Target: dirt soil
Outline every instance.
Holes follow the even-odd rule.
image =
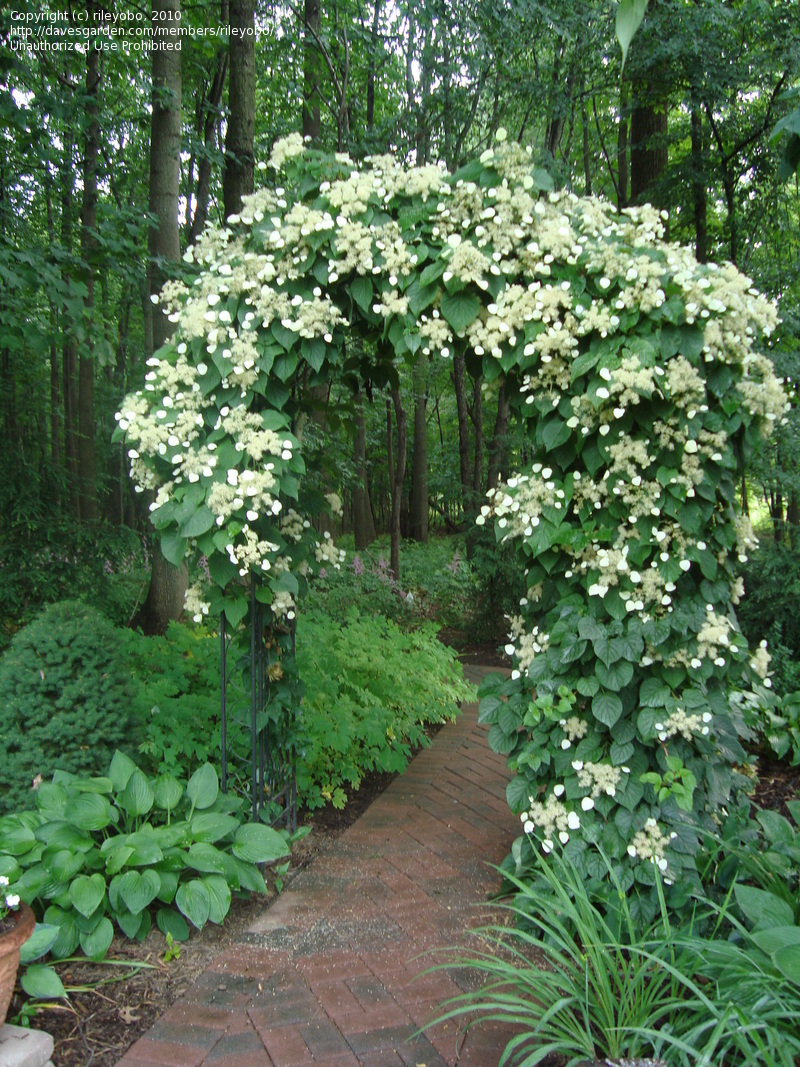
[[[165,963],[166,939],[155,926],[142,944],[119,937],[113,941],[106,960],[121,961],[125,966],[82,962],[56,964],[56,970],[70,993],[68,1006],[56,1005],[39,1010],[30,1020],[31,1026],[51,1034],[55,1040],[53,1067],[113,1067],[133,1042],[150,1028],[175,1000],[181,997],[215,957],[237,938],[277,895],[274,876],[266,870],[268,895],[233,900],[231,910],[222,927],[208,923],[202,931],[192,930],[189,940],[177,946],[181,955]],[[291,866],[283,880],[284,886],[353,823],[394,778],[392,774],[370,774],[341,812],[329,807],[300,819],[300,825],[311,826],[311,832],[294,846]],[[22,1022],[17,1016],[23,1002],[18,989],[8,1012],[8,1022]],[[150,965],[132,974],[138,962]]]

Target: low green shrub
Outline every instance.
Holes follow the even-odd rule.
[[[298,797],[300,805],[313,809],[330,802],[344,807],[348,790],[355,790],[369,771],[402,771],[413,748],[426,742],[426,726],[456,717],[459,701],[475,698],[474,688],[465,682],[453,652],[437,641],[435,625],[429,623],[409,632],[382,616],[365,615],[351,605],[340,622],[312,607],[300,614],[297,632],[297,659],[305,684],[295,740],[298,757]],[[139,748],[152,772],[178,774],[198,761],[217,759],[220,744],[219,639],[204,628],[172,624],[165,639],[130,633],[124,638],[125,663],[139,685],[132,705],[143,722],[144,738]]]
[[[305,684],[298,740],[298,793],[304,804],[312,809],[331,801],[337,808],[345,805],[347,788],[357,789],[366,771],[403,771],[414,747],[426,743],[426,726],[456,717],[459,701],[475,698],[473,687],[465,682],[453,652],[437,640],[435,626],[428,624],[406,633],[390,620],[363,616],[353,607],[340,625],[317,611],[300,616],[297,634],[297,663]]]
[[[220,650],[218,636],[203,627],[171,622],[165,636],[148,637],[137,631],[126,630],[121,637],[126,666],[137,683],[132,705],[136,719],[141,722],[144,736],[138,748],[149,769],[156,773],[183,775],[186,767],[220,759]]]
[[[16,634],[0,663],[0,749],[5,757],[0,762],[0,812],[33,806],[32,780],[51,777],[56,770],[94,774],[107,765],[116,747],[136,747],[135,723],[130,712],[133,689],[122,657],[118,632],[98,610],[77,601],[66,601],[47,607],[39,616]]]
[[[242,813],[242,800],[220,792],[217,774],[211,764],[204,764],[185,782],[168,775],[149,778],[128,757],[117,751],[104,777],[84,777],[59,771],[35,791],[36,810],[0,817],[0,872],[10,879],[21,898],[36,908],[44,923],[58,929],[50,950],[55,958],[69,957],[78,947],[92,960],[105,956],[117,926],[127,937],[143,939],[150,928],[153,909],[160,929],[177,940],[186,940],[189,932],[186,920],[199,929],[208,921],[220,924],[228,912],[233,891],[265,892],[265,883],[257,864],[270,863],[290,854],[286,836],[261,824],[248,823]]]
[[[377,548],[348,555],[346,562],[337,570],[331,567],[325,568],[316,576],[304,602],[302,611],[320,611],[337,620],[343,620],[351,608],[355,608],[364,616],[378,616],[399,620],[411,616],[410,605],[403,590],[395,582],[389,570],[389,551]]]

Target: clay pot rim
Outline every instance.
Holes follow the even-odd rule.
[[[35,916],[30,906],[21,901],[18,907],[12,914],[16,915],[16,922],[13,928],[0,935],[0,952],[14,951],[27,941],[33,932],[35,925]]]

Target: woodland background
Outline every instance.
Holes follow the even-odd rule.
[[[171,328],[149,299],[167,279],[188,270],[181,257],[208,221],[222,222],[265,175],[258,170],[275,140],[293,131],[356,159],[388,151],[409,162],[442,162],[452,170],[491,143],[500,127],[533,151],[559,188],[604,197],[620,208],[649,201],[669,212],[669,239],[693,245],[699,260],[731,260],[778,303],[783,321],[769,353],[783,376],[796,381],[800,354],[800,193],[787,159],[800,83],[800,2],[789,0],[652,0],[623,69],[614,30],[615,4],[602,0],[370,0],[307,0],[297,5],[246,0],[154,0],[151,7],[122,1],[106,14],[142,20],[167,50],[108,50],[101,41],[52,52],[19,37],[20,16],[45,10],[22,2],[0,17],[0,105],[3,147],[0,163],[0,593],[2,643],[45,602],[89,591],[118,624],[134,620],[148,632],[161,632],[181,612],[185,577],[163,560],[148,529],[146,501],[131,492],[123,444],[111,444],[115,413],[124,394],[142,385],[148,359]],[[424,543],[432,533],[460,534],[459,550],[488,577],[487,598],[503,607],[503,560],[471,523],[488,487],[512,467],[523,447],[502,390],[485,396],[479,369],[459,358],[398,367],[396,381],[361,383],[346,375],[332,394],[315,398],[319,415],[304,427],[304,451],[326,489],[340,492],[345,505],[342,530],[361,554],[389,525],[393,490],[403,495],[401,535]],[[795,412],[754,463],[740,491],[769,542],[750,566],[748,610],[789,668],[800,634],[792,605],[800,587],[800,485]],[[63,26],[94,24],[105,12],[97,0],[53,1],[47,10]],[[216,36],[191,35],[186,28],[220,27]]]

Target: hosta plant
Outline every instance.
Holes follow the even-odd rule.
[[[188,922],[199,929],[207,922],[221,923],[229,910],[233,891],[265,892],[265,881],[257,864],[270,863],[290,854],[285,836],[267,826],[246,822],[239,799],[220,792],[216,771],[209,763],[198,768],[187,782],[165,775],[150,779],[127,757],[117,751],[105,776],[86,778],[59,771],[36,791],[36,810],[8,815],[0,819],[0,872],[12,880],[21,898],[33,906],[46,925],[58,928],[50,951],[55,958],[69,957],[79,946],[87,958],[103,959],[117,928],[130,938],[142,939],[149,931],[153,913],[160,929],[178,941],[188,938]]]

